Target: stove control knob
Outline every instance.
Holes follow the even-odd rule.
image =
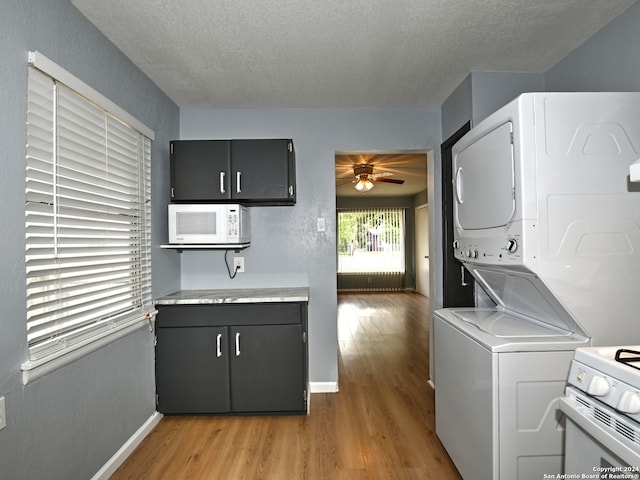
[[[628,391],[623,392],[618,401],[616,408],[619,411],[628,414],[635,414],[640,413],[640,395],[637,393]]]
[[[594,376],[589,383],[586,391],[589,395],[598,396],[603,396],[609,393],[609,385],[607,381],[604,377],[598,376]]]

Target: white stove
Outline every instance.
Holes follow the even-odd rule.
[[[560,408],[567,416],[565,447],[565,474],[597,475],[607,478],[640,479],[640,345],[613,347],[588,347],[576,349],[570,369],[565,397],[560,400]]]

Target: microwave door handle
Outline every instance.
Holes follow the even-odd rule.
[[[463,170],[460,166],[456,171],[454,182],[454,188],[456,196],[456,199],[459,204],[463,204],[463,189],[464,185],[463,180]]]
[[[220,193],[224,194],[225,192],[225,172],[221,171],[220,174]]]

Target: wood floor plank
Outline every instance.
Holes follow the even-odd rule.
[[[428,299],[418,294],[396,293],[368,294],[340,294],[338,298],[339,392],[334,394],[312,394],[309,416],[221,417],[211,416],[189,417],[165,417],[113,476],[113,480],[133,479],[318,480],[461,479],[435,434],[434,395],[428,384]]]

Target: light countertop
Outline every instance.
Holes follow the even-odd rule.
[[[225,303],[262,303],[285,302],[307,302],[309,298],[309,287],[284,287],[282,288],[257,288],[223,289],[181,290],[159,298],[154,302],[158,305],[220,304]]]

